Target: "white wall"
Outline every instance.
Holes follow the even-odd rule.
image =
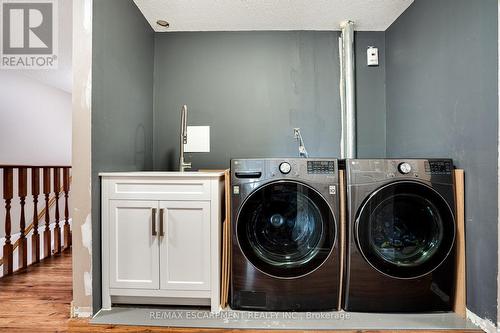
[[[0,70],[0,164],[61,165],[71,165],[71,122],[72,104],[71,100],[72,80],[72,13],[73,1],[62,0],[58,2],[58,68],[50,70]]]
[[[52,87],[32,78],[23,75],[21,71],[0,70],[0,164],[58,165],[71,165],[71,119],[72,105],[71,94],[60,89]]]

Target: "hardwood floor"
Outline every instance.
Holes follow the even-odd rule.
[[[144,333],[210,333],[221,332],[221,329],[180,329],[109,325],[90,325],[87,319],[69,319],[70,303],[72,298],[71,273],[71,251],[67,251],[61,255],[43,260],[40,264],[30,266],[25,271],[0,279],[0,332],[19,333],[71,332],[114,333],[129,333],[133,332]],[[227,330],[223,332],[232,333],[240,332],[249,333],[264,332],[252,330]],[[356,332],[377,333],[381,331],[367,330],[365,331],[334,331],[338,333],[352,333]],[[481,332],[478,330],[468,330],[460,332],[475,333]],[[313,333],[326,332],[310,330],[301,332]],[[272,330],[271,333],[280,333],[285,331]],[[445,332],[441,331],[425,331],[430,333]]]
[[[72,296],[71,251],[67,251],[59,256],[48,258],[37,264],[30,266],[23,272],[18,272],[0,279],[0,331],[5,332],[56,332],[65,327],[69,317],[69,309]]]

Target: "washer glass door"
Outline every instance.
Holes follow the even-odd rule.
[[[430,187],[421,183],[409,181],[400,181],[385,186],[375,191],[362,206],[357,216],[356,223],[356,233],[359,248],[365,258],[374,268],[387,275],[399,278],[413,278],[427,274],[439,266],[446,258],[452,249],[455,235],[455,225],[453,213],[443,197]]]
[[[320,266],[328,257],[334,245],[336,227],[334,217],[329,205],[318,192],[305,184],[289,181],[277,181],[260,187],[249,196],[243,204],[237,219],[237,232],[239,245],[246,257],[256,268],[265,273],[273,276],[287,278],[302,276],[311,272]]]

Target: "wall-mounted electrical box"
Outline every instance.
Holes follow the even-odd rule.
[[[378,48],[371,46],[369,46],[367,50],[367,65],[370,66],[377,66],[379,65]]]
[[[187,126],[187,142],[184,146],[184,152],[210,152],[210,126]]]

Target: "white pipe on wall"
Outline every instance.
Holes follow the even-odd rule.
[[[345,141],[346,125],[347,125],[346,121],[345,98],[345,82],[344,63],[343,61],[344,57],[343,42],[343,38],[339,36],[339,50],[340,72],[340,80],[339,84],[340,96],[341,121],[341,128],[340,151],[340,155],[342,159],[346,157]]]
[[[354,22],[348,21],[341,24],[341,36],[339,40],[340,68],[340,75],[341,79],[340,86],[341,114],[342,127],[341,148],[341,158],[356,158],[356,126],[355,83],[355,62],[354,39]]]

